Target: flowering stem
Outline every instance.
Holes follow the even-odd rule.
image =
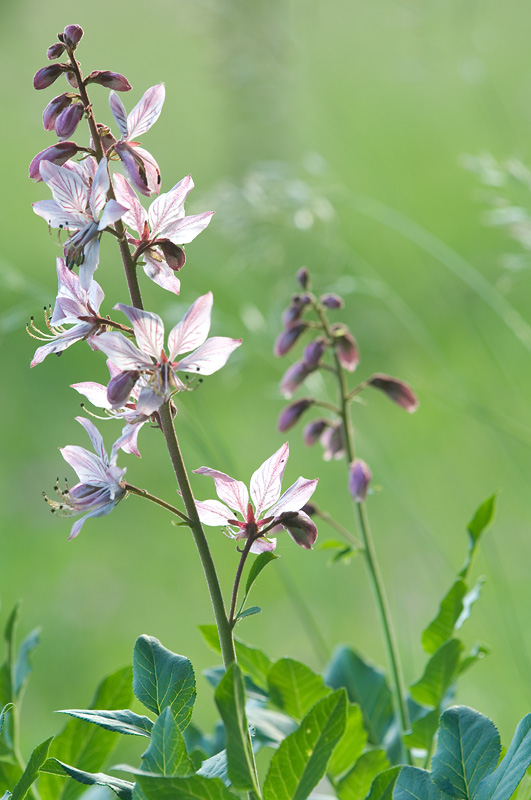
[[[158,412],[161,427],[167,446],[189,520],[189,524],[202,564],[209,590],[219,636],[223,660],[226,669],[236,658],[231,625],[227,616],[218,577],[205,533],[199,518],[171,416],[168,401],[161,406]]]
[[[144,490],[127,483],[125,485],[126,491],[130,493],[147,499],[155,503],[176,515],[182,520],[189,525],[191,520],[182,512],[170,504]]]
[[[252,545],[255,540],[258,536],[256,537],[249,537],[246,541],[244,549],[241,553],[241,557],[238,566],[235,578],[232,595],[230,612],[229,615],[229,624],[233,629],[235,625],[235,616],[238,592],[244,567]]]

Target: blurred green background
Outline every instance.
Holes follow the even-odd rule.
[[[178,428],[188,466],[213,466],[243,480],[286,439],[274,427],[283,403],[277,388],[282,373],[298,354],[275,361],[271,349],[299,267],[308,265],[316,292],[336,290],[346,298],[343,318],[356,334],[362,354],[359,376],[381,370],[409,381],[421,399],[420,411],[411,417],[376,393],[354,409],[359,455],[369,463],[380,491],[369,501],[373,528],[397,628],[407,681],[417,678],[424,662],[418,638],[465,556],[467,523],[482,499],[500,489],[496,526],[485,537],[474,573],[487,575],[483,597],[466,627],[465,639],[492,647],[492,654],[464,678],[458,699],[492,716],[506,738],[531,704],[529,682],[530,512],[531,274],[526,268],[522,229],[484,225],[485,200],[478,175],[463,166],[463,158],[489,152],[495,159],[528,158],[531,121],[530,9],[528,3],[463,0],[256,0],[80,2],[3,1],[0,22],[2,126],[2,236],[0,248],[2,381],[1,564],[3,617],[19,597],[24,599],[22,633],[42,624],[43,632],[23,715],[24,743],[27,750],[62,725],[52,710],[86,705],[99,677],[129,662],[135,637],[146,632],[191,658],[198,672],[216,662],[195,628],[213,617],[191,537],[158,509],[132,497],[103,520],[90,520],[77,540],[67,543],[69,523],[52,517],[41,497],[66,470],[58,446],[88,443],[75,418],[81,400],[68,384],[106,378],[105,362],[81,344],[31,370],[28,365],[36,345],[24,332],[25,321],[55,299],[57,243],[30,204],[49,195],[44,185],[30,182],[26,170],[33,155],[56,140],[42,129],[42,108],[63,88],[34,92],[31,82],[57,32],[75,21],[86,30],[79,53],[85,73],[97,67],[124,72],[134,87],[123,99],[129,111],[149,86],[164,80],[168,97],[160,120],[141,142],[161,164],[163,191],[191,171],[196,184],[187,212],[217,211],[210,228],[188,248],[179,299],[143,280],[145,303],[172,324],[201,292],[214,291],[213,334],[245,338],[229,365],[179,402]],[[280,562],[266,572],[253,597],[264,613],[242,624],[238,635],[276,657],[287,655],[321,666],[301,615],[300,597],[330,651],[339,641],[352,644],[383,665],[385,655],[363,562],[329,567],[327,551],[306,552],[280,537]],[[352,524],[343,463],[323,464],[319,448],[305,448],[298,428],[291,431],[286,487],[300,475],[321,477],[316,500],[346,526]],[[143,458],[123,457],[129,481],[178,502],[167,454],[158,433],[144,429],[139,437]],[[106,291],[105,312],[128,295],[113,242],[104,242],[97,278]],[[214,528],[209,534],[227,592],[236,566],[236,549]],[[106,90],[94,86],[92,96],[98,119],[111,123]],[[198,709],[205,724],[213,719],[208,685],[201,681]],[[213,497],[211,482],[196,476],[193,487],[199,498]],[[109,447],[121,427],[113,421],[100,425]],[[322,526],[321,540],[337,536]]]

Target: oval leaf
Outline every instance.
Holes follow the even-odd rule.
[[[185,657],[174,653],[165,648],[156,638],[144,635],[136,640],[133,656],[133,691],[136,697],[150,710],[159,715],[169,705],[180,729],[184,731],[190,719],[196,695],[194,670],[190,661]]]

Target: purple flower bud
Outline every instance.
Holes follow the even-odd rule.
[[[303,361],[309,369],[316,369],[320,361],[326,350],[326,342],[321,336],[306,346],[303,356]]]
[[[282,321],[285,327],[288,327],[299,320],[305,308],[310,302],[310,298],[306,295],[293,295],[291,304],[282,315]]]
[[[44,129],[49,131],[54,129],[56,118],[67,106],[71,104],[72,100],[68,93],[64,93],[52,99],[43,112],[43,123]]]
[[[55,123],[55,131],[58,137],[62,140],[68,139],[75,131],[83,116],[84,110],[83,106],[79,103],[75,103],[64,109],[58,116]]]
[[[310,502],[308,503],[307,503],[302,507],[301,511],[305,513],[310,517],[316,514],[317,513],[317,509],[316,505]]]
[[[281,357],[287,353],[294,345],[307,327],[306,322],[301,322],[291,326],[280,333],[276,340],[273,351],[277,357]]]
[[[132,87],[126,78],[121,74],[107,70],[93,70],[84,81],[85,85],[91,83],[96,83],[113,90],[122,92],[125,91],[129,91]]]
[[[74,157],[81,148],[74,142],[65,141],[49,147],[37,154],[32,161],[29,168],[29,175],[31,179],[38,182],[42,180],[40,173],[40,166],[41,162],[46,160],[60,166],[70,159]]]
[[[310,369],[302,361],[294,363],[285,373],[280,384],[280,390],[285,397],[290,398],[296,389],[305,379],[312,370]]]
[[[73,24],[65,27],[64,32],[61,37],[66,46],[71,49],[75,49],[77,46],[83,35],[83,29],[79,25]]]
[[[297,512],[285,512],[278,517],[278,523],[282,525],[288,532],[292,538],[297,544],[305,549],[312,549],[318,535],[317,528],[315,524],[306,513],[301,511]]]
[[[314,400],[310,398],[304,398],[291,404],[282,410],[279,418],[277,427],[278,431],[282,432],[286,431],[295,425],[303,414],[314,402]]]
[[[185,263],[186,258],[184,250],[180,247],[172,242],[168,239],[158,240],[157,243],[162,251],[167,264],[170,268],[176,272],[181,270]]]
[[[355,370],[359,362],[359,350],[355,339],[346,326],[340,323],[336,323],[332,327],[334,334],[334,342],[337,355],[341,365],[346,369],[351,372]]]
[[[296,278],[299,284],[303,289],[308,289],[310,282],[310,275],[309,271],[307,267],[301,267],[296,274]]]
[[[342,309],[344,306],[344,302],[342,298],[338,295],[331,293],[323,295],[320,299],[320,303],[329,309],[334,310]]]
[[[326,461],[341,459],[345,454],[346,450],[344,432],[341,420],[327,427],[320,438],[320,442],[324,449],[323,458]]]
[[[330,424],[330,422],[324,418],[320,418],[309,423],[303,430],[303,437],[304,441],[307,446],[312,446],[319,440],[323,433]]]
[[[351,495],[355,502],[361,503],[365,501],[370,482],[372,478],[372,473],[366,462],[360,459],[356,459],[350,466],[348,487]]]
[[[53,84],[65,69],[64,65],[58,64],[54,64],[42,68],[34,75],[33,82],[34,88],[37,90],[41,90],[46,88]]]
[[[418,408],[419,402],[409,385],[402,381],[387,375],[378,373],[373,375],[367,382],[367,384],[384,392],[391,400],[410,413],[413,413]]]
[[[67,72],[66,73],[66,78],[68,82],[73,88],[78,89],[78,84],[77,79],[73,71],[69,71]]]
[[[107,399],[113,408],[119,408],[123,407],[130,397],[132,390],[141,375],[138,371],[122,371],[113,377],[110,381],[107,387]]]
[[[50,61],[60,57],[64,53],[65,49],[64,44],[60,43],[55,43],[47,49],[47,57]]]

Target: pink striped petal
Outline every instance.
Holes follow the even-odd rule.
[[[92,421],[83,417],[76,417],[75,419],[83,426],[89,436],[95,452],[100,458],[104,464],[108,464],[109,460],[104,446],[103,439],[99,431]]]
[[[141,351],[148,353],[158,361],[164,348],[164,325],[160,317],[153,313],[138,309],[137,308],[119,303],[114,306],[114,308],[123,312],[129,319],[132,324],[137,342]]]
[[[200,297],[190,306],[183,318],[171,331],[168,338],[169,358],[173,362],[179,354],[189,352],[205,342],[210,328],[213,299],[212,291]]]
[[[101,333],[100,335],[90,337],[89,343],[106,354],[116,367],[123,371],[128,370],[136,370],[149,369],[153,367],[153,362],[149,357],[140,352],[134,344],[119,332],[113,331]]]
[[[127,139],[132,140],[149,130],[159,117],[161,112],[165,97],[165,89],[163,83],[149,88],[138,103],[127,117]]]
[[[107,166],[107,160],[104,156],[100,161],[94,177],[90,194],[90,206],[94,219],[97,219],[107,202],[107,194],[110,185],[110,181]]]
[[[287,460],[289,456],[289,446],[286,442],[268,459],[256,470],[251,479],[250,488],[251,497],[255,505],[255,515],[257,518],[261,515],[263,510],[268,509],[271,505],[277,501],[280,495],[282,480]]]
[[[76,215],[81,215],[87,222],[89,218],[86,213],[86,209],[88,197],[86,186],[80,177],[72,171],[56,165],[49,161],[42,161],[40,167],[40,174],[51,190],[55,201],[59,204],[66,213],[70,213]]]
[[[268,510],[268,516],[277,516],[283,512],[300,511],[309,500],[313,494],[318,483],[318,479],[310,480],[299,477],[295,483],[286,490],[275,505]]]
[[[111,405],[107,399],[107,387],[99,383],[87,381],[69,385],[89,400],[91,404],[97,407],[107,409],[111,409]]]
[[[200,520],[204,524],[210,526],[224,526],[228,524],[228,520],[233,519],[233,512],[217,500],[197,501],[196,499],[195,503]]]
[[[110,92],[109,100],[111,111],[121,133],[122,137],[125,137],[127,133],[127,113],[123,104],[117,93],[114,91]]]
[[[145,263],[143,268],[146,275],[157,284],[166,290],[178,295],[180,291],[180,281],[176,276],[173,270],[167,265],[166,261],[156,259],[149,254],[156,251],[152,249],[144,251],[143,256]]]
[[[164,228],[165,234],[174,244],[181,245],[188,244],[194,239],[207,227],[211,220],[214,212],[204,212],[200,214],[187,216],[177,221],[171,229]]]
[[[193,189],[194,184],[190,174],[177,184],[168,192],[160,195],[151,205],[148,212],[150,225],[153,237],[168,237],[170,231],[173,227],[184,215],[184,202],[189,192]]]
[[[59,448],[63,457],[76,472],[81,483],[90,485],[103,486],[107,485],[108,481],[105,466],[97,455],[91,453],[84,448],[79,446],[72,445],[63,448]]]
[[[122,218],[125,224],[131,228],[141,236],[144,230],[144,225],[148,218],[145,210],[139,201],[133,189],[121,174],[117,173],[114,176],[114,186],[116,198],[119,203],[127,209]]]
[[[208,339],[205,343],[191,354],[178,362],[177,371],[193,372],[204,375],[211,375],[223,367],[234,350],[241,345],[242,339],[231,339],[227,337],[213,337]]]
[[[222,472],[205,467],[202,467],[192,471],[197,474],[206,475],[213,478],[218,496],[223,501],[231,508],[239,511],[245,521],[247,518],[247,510],[249,499],[248,490],[244,483],[234,479]]]

